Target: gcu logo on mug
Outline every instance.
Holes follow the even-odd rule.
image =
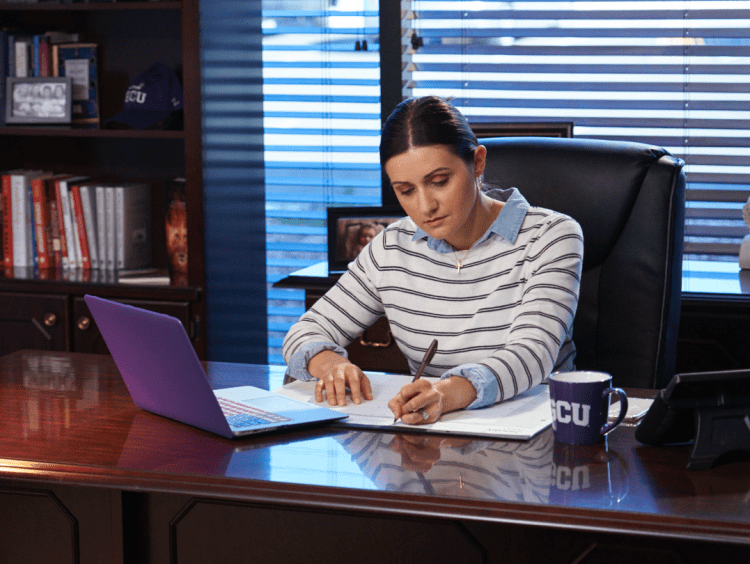
[[[620,424],[627,412],[627,397],[623,390],[611,387],[612,377],[607,373],[581,371],[579,372],[565,372],[552,374],[549,379],[553,429],[556,441],[560,443],[585,445],[600,442],[606,434]],[[620,413],[615,422],[607,424],[610,395],[616,395],[620,401]]]
[[[582,404],[575,402],[570,402],[563,400],[556,401],[551,400],[553,423],[554,428],[557,422],[565,424],[572,423],[575,425],[584,427],[589,426],[591,406],[586,404]]]
[[[562,465],[559,466],[554,463],[552,465],[552,476],[553,486],[562,491],[575,491],[588,489],[591,485],[589,466],[587,465],[576,466],[572,468]]]

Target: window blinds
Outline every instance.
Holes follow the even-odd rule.
[[[378,6],[376,0],[262,0],[263,28],[263,94],[267,276],[269,364],[283,363],[280,350],[283,338],[291,324],[304,312],[304,291],[273,289],[272,284],[292,272],[327,259],[326,210],[327,206],[381,205],[381,180],[378,153],[380,126],[380,110],[378,24]]]
[[[432,94],[450,97],[471,122],[574,122],[574,136],[638,141],[660,145],[686,161],[687,199],[685,242],[686,257],[735,260],[742,237],[749,232],[740,212],[750,193],[750,2],[726,0],[675,1],[533,1],[510,2],[455,0],[406,0],[402,2],[403,92],[405,97]]]

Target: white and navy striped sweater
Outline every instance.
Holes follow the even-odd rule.
[[[332,343],[345,346],[384,314],[394,337],[414,373],[431,341],[438,338],[439,349],[425,375],[439,376],[461,375],[469,378],[477,389],[478,399],[470,407],[479,407],[507,399],[542,382],[553,370],[572,369],[575,351],[571,337],[578,296],[584,243],[580,227],[572,218],[546,209],[530,207],[515,189],[526,210],[514,241],[492,234],[473,247],[457,273],[455,255],[430,250],[427,237],[414,240],[416,225],[408,216],[389,226],[366,247],[335,286],[292,326],[283,343],[283,353],[293,377],[309,380],[305,367],[310,357],[324,349],[343,351]],[[505,207],[497,219],[501,222]]]

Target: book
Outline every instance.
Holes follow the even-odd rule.
[[[70,197],[69,187],[69,183],[82,182],[89,178],[84,176],[61,179],[58,183],[59,196],[58,200],[62,208],[63,226],[66,247],[68,256],[67,267],[72,269],[81,268],[79,245],[77,234],[77,230],[74,221],[75,219]]]
[[[38,176],[31,179],[33,227],[36,245],[36,258],[35,263],[40,269],[44,269],[54,266],[54,257],[51,251],[51,241],[49,227],[50,223],[48,197],[46,182],[52,176]]]
[[[72,99],[72,122],[87,124],[98,125],[99,121],[98,86],[98,63],[97,44],[93,43],[75,43],[57,45],[57,61],[58,76],[65,77],[71,77],[73,94]]]
[[[55,194],[54,199],[57,217],[59,236],[61,266],[64,270],[69,268],[69,255],[63,206],[60,183],[61,178],[52,183]]]
[[[97,221],[95,205],[95,192],[96,186],[85,184],[79,186],[81,205],[85,227],[90,265],[91,270],[100,268],[98,249],[97,232]]]
[[[11,179],[12,238],[13,242],[13,267],[34,267],[34,257],[32,221],[32,211],[30,192],[30,179],[40,172],[28,171],[19,171],[10,175]]]
[[[3,241],[3,264],[6,268],[13,266],[13,243],[12,220],[12,212],[11,177],[10,173],[3,173],[1,178],[0,195],[2,199],[2,219]]]
[[[396,432],[405,429],[416,432],[457,434],[469,436],[487,436],[500,439],[511,439],[528,440],[552,425],[552,413],[550,406],[549,386],[545,384],[538,385],[508,400],[481,409],[456,411],[444,414],[434,423],[416,426],[394,421],[394,417],[387,404],[404,386],[412,381],[412,375],[373,373],[367,373],[372,385],[373,400],[365,401],[358,405],[352,403],[350,399],[345,407],[327,406],[331,409],[348,414],[348,418],[334,424],[350,428],[372,428]],[[295,381],[274,391],[298,401],[314,403],[314,382]],[[432,382],[438,379],[424,377]]]
[[[116,249],[115,238],[116,234],[115,209],[115,186],[105,186],[104,192],[105,198],[106,250],[106,268],[109,270],[115,270],[116,266]]]
[[[49,216],[50,218],[49,235],[52,258],[52,266],[57,270],[62,270],[62,253],[60,235],[60,227],[57,203],[56,199],[48,197]]]
[[[37,48],[38,59],[37,63],[38,71],[38,76],[43,77],[47,77],[51,76],[51,70],[50,66],[51,62],[50,44],[47,36],[43,35],[38,37]]]
[[[87,270],[91,268],[88,239],[82,205],[79,185],[69,183],[69,189],[72,208],[73,219],[75,232],[77,233],[77,247],[80,252],[80,268]]]
[[[140,268],[150,266],[152,261],[151,204],[151,185],[143,183],[130,183],[114,187],[115,199],[115,242],[116,248],[115,256],[116,270]]]
[[[16,169],[2,173],[0,180],[0,189],[2,197],[2,215],[0,218],[2,220],[3,264],[6,268],[13,268],[14,264],[13,223],[12,188],[12,174],[23,173],[23,169]]]
[[[29,176],[26,183],[26,187],[28,202],[27,232],[29,237],[29,242],[27,247],[29,255],[30,266],[38,267],[38,261],[36,235],[35,224],[35,210],[33,202],[32,180],[31,176]]]
[[[32,63],[32,40],[29,38],[16,37],[14,46],[15,62],[15,77],[28,77],[32,75],[31,67]]]
[[[60,30],[50,30],[43,33],[46,37],[51,45],[57,44],[68,43],[77,43],[80,41],[80,37],[79,33],[62,31]]]
[[[8,30],[0,28],[0,125],[5,124],[5,113],[6,105],[5,101],[6,91],[6,77],[10,76],[8,66]]]
[[[169,286],[171,283],[171,278],[167,269],[147,268],[145,269],[121,270],[116,272],[117,278],[116,282],[122,284],[157,286]]]
[[[15,33],[8,33],[6,41],[7,55],[7,59],[8,63],[7,68],[6,77],[15,77]]]
[[[95,207],[97,219],[97,237],[99,264],[99,269],[105,269],[109,268],[107,262],[107,235],[106,204],[105,187],[102,185],[97,185],[95,189],[96,201]]]

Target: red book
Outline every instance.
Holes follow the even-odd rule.
[[[75,220],[77,228],[77,235],[79,239],[81,252],[81,268],[85,270],[90,270],[90,258],[82,205],[80,195],[80,190],[78,185],[74,185],[70,187],[70,194],[73,206],[73,211],[75,215]]]
[[[39,269],[46,269],[53,265],[53,257],[50,253],[50,239],[47,227],[49,224],[49,208],[47,200],[47,193],[45,181],[48,177],[34,177],[31,182],[34,225],[38,263]]]
[[[9,174],[2,174],[2,220],[3,242],[3,264],[7,267],[13,267],[13,241],[12,214],[11,179]]]
[[[51,76],[51,56],[49,39],[45,36],[41,36],[39,43],[39,77],[47,77]]]

